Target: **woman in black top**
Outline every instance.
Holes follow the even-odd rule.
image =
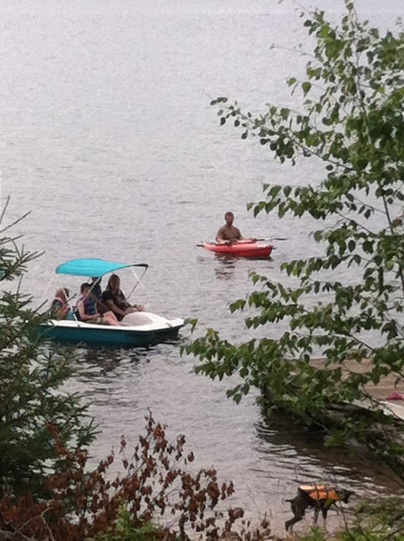
[[[102,294],[102,301],[116,316],[120,322],[126,315],[133,312],[144,310],[143,306],[135,305],[131,305],[127,300],[120,288],[120,279],[118,275],[112,274],[109,279],[106,289]]]

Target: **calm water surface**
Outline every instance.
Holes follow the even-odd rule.
[[[121,0],[22,0],[17,3],[0,0],[0,50],[2,56],[0,86],[0,153],[2,198],[12,195],[8,221],[30,210],[30,216],[17,226],[28,249],[45,252],[31,267],[24,285],[38,300],[53,293],[48,287],[56,264],[75,257],[99,257],[121,261],[147,262],[151,267],[136,298],[153,311],[200,319],[202,326],[217,328],[232,341],[247,339],[251,333],[244,328],[242,315],[229,315],[228,302],[244,296],[252,289],[247,275],[252,269],[277,279],[281,262],[305,255],[315,249],[308,236],[314,224],[261,216],[255,219],[246,210],[246,202],[260,200],[262,182],[305,183],[321,179],[319,170],[305,163],[294,169],[276,166],[258,144],[241,141],[236,129],[219,127],[215,110],[209,106],[210,98],[229,95],[251,111],[263,110],[266,102],[292,104],[284,78],[304,73],[305,58],[290,49],[311,49],[293,3],[270,0],[179,0],[154,2]],[[353,485],[360,494],[392,489],[392,482],[361,456],[319,451],[316,446],[277,422],[265,427],[252,395],[238,406],[226,399],[225,392],[232,382],[212,382],[193,373],[193,359],[179,357],[177,344],[163,344],[149,351],[80,350],[82,372],[73,386],[86,394],[102,431],[93,449],[94,459],[103,457],[123,434],[132,442],[143,429],[147,407],[156,419],[168,425],[170,434],[185,433],[200,466],[216,466],[224,480],[234,480],[237,491],[231,504],[243,506],[255,518],[269,510],[276,527],[290,514],[284,499],[293,495],[297,481],[331,480]],[[212,240],[228,208],[235,212],[237,225],[245,235],[288,237],[277,244],[271,261],[223,261],[195,246],[202,240]],[[386,0],[381,10],[379,2],[358,1],[358,13],[384,26],[391,26],[402,10],[398,1]],[[325,0],[320,5],[334,18],[342,11],[343,1]]]

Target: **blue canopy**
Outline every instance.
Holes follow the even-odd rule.
[[[143,263],[137,264],[131,264],[111,262],[100,259],[75,259],[59,265],[56,269],[56,274],[60,274],[80,276],[95,277],[100,278],[106,274],[130,267],[142,267],[147,269],[148,265]]]

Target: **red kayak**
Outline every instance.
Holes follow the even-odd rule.
[[[272,252],[273,246],[269,244],[247,239],[245,240],[237,241],[231,244],[220,244],[208,242],[203,242],[202,246],[206,249],[215,253],[238,257],[257,258],[268,258]]]

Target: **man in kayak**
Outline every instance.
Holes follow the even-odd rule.
[[[229,211],[225,213],[225,225],[220,228],[217,233],[216,238],[216,242],[219,244],[229,244],[243,239],[240,230],[233,225],[234,218],[234,214]]]

